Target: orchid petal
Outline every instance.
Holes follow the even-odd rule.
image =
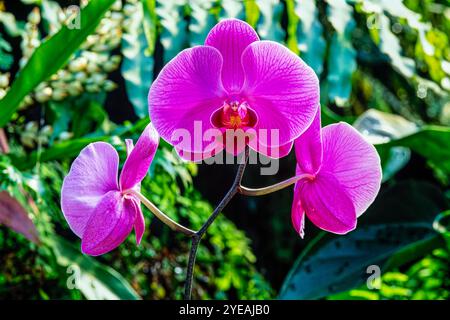
[[[140,245],[143,235],[145,231],[145,221],[141,208],[140,201],[137,199],[133,198],[131,199],[130,199],[135,209],[136,215],[136,217],[134,225],[136,240],[137,245]]]
[[[242,90],[241,95],[245,97],[249,105],[258,114],[258,122],[254,129],[260,130],[265,128],[269,132],[276,130],[279,135],[279,140],[270,146],[283,145],[295,139],[305,131],[313,120],[319,105],[319,84],[318,79],[313,70],[308,66],[296,55],[280,44],[270,41],[259,41],[251,44],[243,51],[242,62],[245,74],[245,80]]]
[[[120,184],[121,190],[126,190],[132,188],[143,180],[147,173],[158,147],[159,139],[159,135],[151,123],[147,125],[133,149],[129,143],[127,143],[128,149],[132,149],[125,162],[120,177]]]
[[[111,145],[103,142],[96,142],[89,145],[83,149],[73,163],[70,170],[63,183],[61,193],[61,205],[63,213],[70,227],[77,236],[82,237],[87,223],[92,213],[97,205],[106,193],[113,190],[119,190],[117,182],[119,159],[117,152]]]
[[[355,207],[357,215],[360,216],[370,205],[374,200],[379,191],[382,177],[380,161],[379,155],[373,145],[365,141],[359,132],[350,125],[345,123],[339,123],[324,127],[322,131],[323,147],[323,160],[321,172],[325,172],[333,175],[349,196]]]
[[[251,43],[259,40],[258,35],[250,25],[243,21],[235,19],[228,19],[220,22],[210,31],[205,41],[205,45],[214,47],[219,50],[223,58],[222,82],[225,88],[229,93],[239,92],[244,81],[244,74],[241,62],[241,56],[246,47]]]
[[[304,238],[305,213],[305,211],[301,203],[300,192],[300,187],[303,182],[297,182],[294,187],[294,197],[292,205],[291,216],[291,220],[294,227],[294,228],[300,236],[302,238]]]
[[[346,192],[332,175],[321,172],[313,181],[302,181],[300,196],[302,204],[308,218],[317,226],[323,230],[338,234],[344,234],[352,230],[356,227],[357,219],[354,205]]]
[[[312,123],[304,133],[300,137],[295,140],[295,152],[298,166],[300,173],[316,174],[319,170],[322,163],[323,151],[321,132],[320,108],[319,107]]]
[[[209,143],[203,139],[202,134],[207,130],[213,128],[210,119],[213,112],[223,105],[225,93],[221,81],[222,57],[218,50],[212,47],[200,46],[182,51],[164,67],[150,89],[148,100],[150,117],[159,134],[168,142],[182,150],[193,152],[203,152]]]
[[[93,212],[88,222],[82,238],[82,251],[83,253],[95,256],[104,254],[114,249],[123,242],[130,233],[136,220],[136,208],[131,200],[123,198],[119,191],[109,191],[102,199]]]

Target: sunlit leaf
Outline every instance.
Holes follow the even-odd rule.
[[[100,263],[91,257],[81,254],[79,249],[74,247],[73,245],[63,238],[56,236],[49,241],[55,253],[59,264],[67,268],[67,284],[70,289],[79,289],[87,299],[99,300],[103,299],[112,300],[120,299],[129,300],[136,300],[141,298],[125,279],[116,271],[110,267]]]
[[[213,6],[216,1],[212,0],[190,0],[191,15],[189,27],[189,40],[190,46],[203,45],[207,35],[209,31],[216,23],[216,18],[211,11]]]
[[[322,75],[325,54],[326,44],[323,35],[323,28],[318,18],[318,12],[315,1],[307,0],[296,1],[295,10],[296,15],[299,17],[299,23],[297,31],[298,48],[300,51],[300,55],[303,59],[316,73],[320,77],[321,73]]]
[[[353,18],[353,7],[344,0],[329,0],[327,13],[329,20],[336,32],[331,39],[330,50],[328,57],[328,62],[329,70],[327,78],[327,86],[328,98],[339,106],[344,106],[349,98],[352,90],[352,77],[353,73],[356,69],[356,52],[353,47],[351,40],[352,34],[356,24]]]
[[[122,75],[125,80],[125,86],[128,98],[133,105],[135,113],[140,117],[148,116],[148,101],[147,103],[148,92],[153,79],[154,58],[148,54],[148,48],[154,46],[154,44],[148,45],[144,30],[144,10],[141,3],[137,3],[136,6],[137,7],[132,16],[128,18],[130,22],[127,27],[127,31],[122,36],[122,47],[123,60],[121,68]],[[150,24],[155,22],[147,21]]]
[[[24,97],[30,93],[37,85],[48,78],[66,64],[71,55],[75,52],[84,41],[96,28],[105,13],[116,0],[104,0],[100,1],[91,1],[79,14],[84,18],[81,19],[81,25],[79,29],[70,29],[64,26],[56,33],[41,44],[34,52],[28,62],[16,77],[7,94],[0,102],[0,127],[3,127],[10,119]]]
[[[446,205],[446,201],[439,189],[429,184],[410,181],[397,184],[381,193],[375,202],[359,220],[359,225],[355,230],[344,236],[333,236],[324,232],[312,241],[295,263],[284,283],[280,295],[281,299],[316,299],[354,288],[366,282],[370,274],[366,272],[368,267],[374,265],[379,267],[381,272],[386,272],[388,268],[405,264],[436,247],[442,244],[440,237],[432,226],[435,217]]]
[[[260,15],[259,21],[257,25],[257,30],[262,40],[269,40],[276,41],[280,43],[284,43],[285,32],[281,26],[281,18],[283,11],[283,4],[278,0],[256,0],[257,5],[259,9]]]
[[[161,43],[164,48],[164,61],[167,62],[177,55],[180,51],[186,47],[188,39],[187,38],[187,24],[184,18],[184,11],[186,4],[186,0],[157,0],[156,12],[162,28],[160,35],[160,39]]]

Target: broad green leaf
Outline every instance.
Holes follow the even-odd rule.
[[[405,19],[409,27],[416,29],[418,33],[418,39],[424,51],[428,55],[434,55],[434,47],[429,42],[426,37],[426,33],[431,29],[431,23],[422,22],[422,16],[406,7],[403,0],[359,0],[363,5],[363,10],[367,12],[375,12],[378,14],[384,11],[391,16],[398,18]]]
[[[190,46],[203,45],[207,35],[212,27],[216,24],[217,20],[215,16],[212,12],[212,9],[216,1],[214,0],[191,0],[189,4],[191,11],[191,15],[189,27],[189,40]]]
[[[180,51],[186,47],[188,39],[187,38],[187,24],[184,18],[184,12],[186,4],[186,0],[157,0],[156,12],[162,27],[160,38],[161,43],[164,49],[164,61],[167,62],[177,55]]]
[[[287,36],[286,46],[292,51],[297,54],[299,54],[299,51],[297,43],[297,34],[299,19],[295,11],[296,1],[292,0],[287,0],[286,3],[287,26],[286,30]]]
[[[402,146],[410,148],[414,151],[433,163],[435,165],[440,168],[448,175],[450,175],[450,127],[445,127],[428,125],[421,128],[419,132],[413,134],[405,137],[379,146],[379,147]]]
[[[323,37],[323,28],[318,16],[318,10],[314,1],[310,0],[301,0],[296,1],[295,12],[299,19],[299,22],[297,32],[298,48],[300,52],[300,55],[303,59],[316,73],[319,78],[322,73],[326,47],[326,43]]]
[[[339,106],[344,106],[347,102],[350,96],[352,88],[352,77],[353,73],[356,69],[356,52],[353,47],[351,42],[352,34],[356,24],[353,18],[353,7],[344,0],[328,0],[328,7],[327,13],[329,20],[336,32],[331,39],[330,50],[328,57],[328,62],[329,70],[327,78],[327,88],[328,98]]]
[[[128,18],[130,22],[122,38],[122,48],[123,60],[121,68],[122,75],[125,80],[125,86],[128,98],[132,104],[135,112],[140,118],[148,116],[148,104],[147,100],[148,94],[153,78],[154,58],[148,54],[148,48],[154,46],[154,44],[148,45],[144,30],[144,11],[142,3],[136,3],[137,9],[134,11],[133,16]],[[148,21],[149,25],[155,21]]]
[[[13,154],[8,155],[15,167],[21,170],[29,169],[36,165],[37,161],[42,162],[69,159],[77,156],[82,149],[90,143],[98,141],[113,142],[116,138],[128,135],[134,133],[140,133],[145,128],[149,121],[148,118],[143,118],[131,126],[120,127],[112,132],[108,135],[101,135],[95,134],[81,138],[69,140],[57,143],[50,147],[39,151],[35,151],[25,156],[16,156]]]
[[[258,33],[263,40],[270,40],[275,41],[279,43],[283,43],[285,36],[285,32],[281,26],[281,18],[283,11],[283,4],[278,0],[256,0],[256,3],[259,9],[260,15],[259,20],[257,25],[257,29]]]
[[[400,74],[407,78],[411,78],[415,73],[415,63],[413,59],[402,56],[402,49],[400,45],[399,39],[393,34],[391,30],[390,21],[388,17],[384,15],[380,15],[379,19],[380,25],[379,33],[380,41],[380,50],[389,57],[392,65]]]
[[[11,154],[10,156],[14,166],[20,170],[23,170],[31,168],[38,162],[45,162],[62,159],[73,157],[77,156],[80,151],[86,146],[90,143],[98,141],[109,141],[111,137],[105,136],[101,136],[99,137],[93,137],[74,139],[69,140],[58,143],[51,147],[47,149],[40,151],[35,151],[26,157],[16,157]]]
[[[157,35],[157,25],[158,21],[156,11],[156,0],[142,0],[143,7],[144,13],[144,31],[147,41],[148,48],[147,48],[146,52],[149,56],[153,56],[156,43]]]
[[[357,118],[353,125],[353,126],[365,136],[370,143],[375,144],[385,143],[390,141],[408,136],[419,131],[419,127],[414,123],[400,116],[376,110],[377,109],[369,109]]]
[[[249,1],[244,1],[245,19],[245,21],[249,24],[255,29],[257,28],[257,25],[260,18],[260,11],[258,6],[256,2],[256,0],[247,0]]]
[[[84,41],[96,28],[105,13],[115,0],[100,0],[96,1],[92,1],[79,13],[82,16],[80,29],[70,29],[64,26],[56,33],[41,44],[34,52],[28,62],[16,77],[7,94],[0,102],[0,127],[3,127],[10,119],[24,97],[30,93],[37,85],[48,78],[58,70],[65,65],[68,60]]]
[[[364,283],[369,276],[366,269],[373,264],[379,266],[382,272],[387,272],[389,267],[398,266],[409,262],[418,256],[441,244],[440,235],[431,227],[436,216],[447,204],[444,196],[439,189],[428,183],[411,181],[407,181],[395,185],[380,193],[376,201],[360,219],[358,228],[344,236],[336,236],[322,232],[318,237],[314,239],[297,260],[285,281],[280,294],[280,299],[316,299],[354,288]]]
[[[445,175],[450,175],[450,128],[441,126],[436,126],[428,125],[420,127],[413,123],[397,115],[386,113],[372,109],[367,111],[358,118],[354,124],[355,128],[363,134],[369,142],[375,144],[383,163],[384,174],[393,174],[404,166],[409,158],[408,153],[404,148],[408,148],[424,157],[437,167],[444,171]],[[395,166],[389,169],[388,166]],[[384,177],[385,180],[390,177]]]
[[[245,19],[245,14],[244,5],[242,1],[236,0],[222,0],[221,3],[222,11],[221,9],[220,16],[222,18],[235,18],[243,20]]]
[[[68,287],[73,285],[72,289],[79,289],[87,299],[96,300],[106,299],[111,300],[121,299],[128,300],[136,300],[141,299],[128,282],[116,271],[110,267],[99,262],[95,259],[86,255],[81,254],[80,249],[75,247],[62,237],[55,236],[52,239],[48,240],[55,253],[58,264],[67,268],[67,283]]]

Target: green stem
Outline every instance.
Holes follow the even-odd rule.
[[[314,176],[310,174],[303,174],[301,175],[295,176],[283,181],[270,186],[265,187],[261,188],[248,188],[244,186],[240,185],[238,189],[238,192],[243,195],[252,196],[260,196],[272,193],[278,191],[287,187],[293,184],[302,179],[306,179],[310,180],[314,179]]]
[[[124,194],[128,194],[136,196],[154,215],[161,221],[168,226],[173,230],[178,231],[186,235],[191,236],[195,235],[196,232],[181,225],[173,220],[165,214],[141,193],[138,191],[133,189],[129,189],[124,192]]]

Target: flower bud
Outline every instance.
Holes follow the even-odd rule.
[[[5,88],[9,85],[10,73],[6,73],[4,74],[0,74],[0,88]]]
[[[56,89],[53,91],[52,98],[52,99],[56,101],[60,101],[67,97],[67,94],[65,90],[61,89]]]
[[[41,17],[39,9],[39,7],[34,7],[30,14],[28,15],[27,20],[32,24],[37,25],[40,23]]]
[[[43,103],[48,101],[52,95],[53,91],[50,87],[47,87],[43,89],[43,90],[35,92],[35,98],[39,103]]]
[[[84,57],[80,57],[70,61],[69,66],[69,70],[72,72],[78,72],[83,70],[86,69],[86,68],[88,64],[88,60]]]

